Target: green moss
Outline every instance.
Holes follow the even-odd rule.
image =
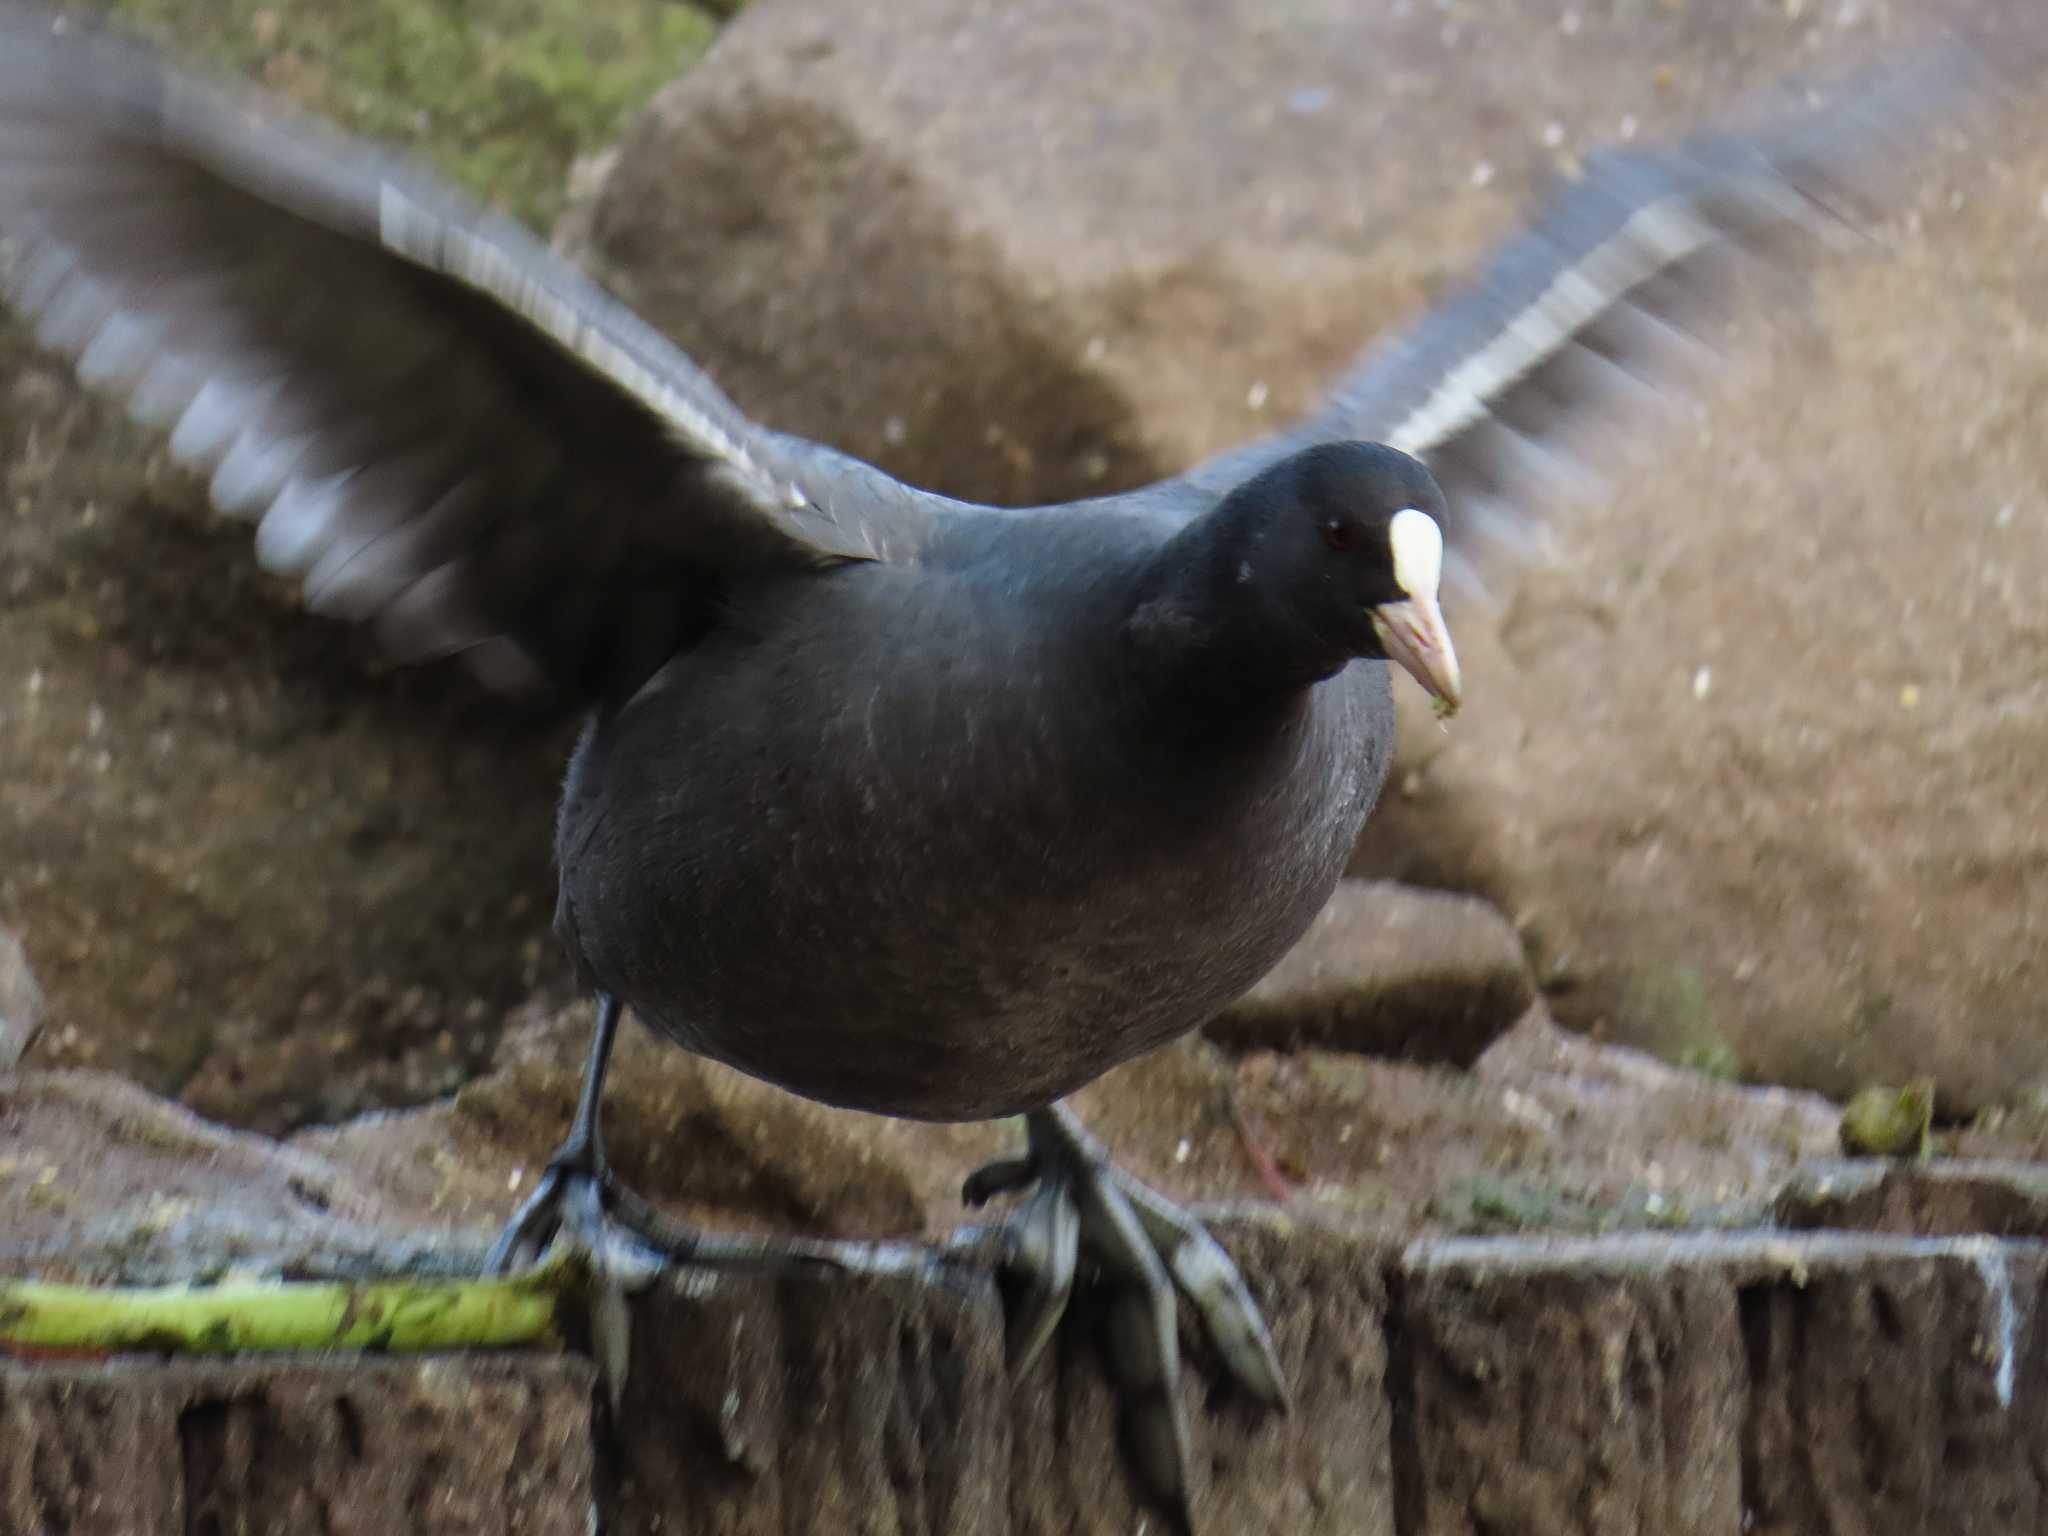
[[[1647,1231],[1690,1231],[1752,1224],[1758,1217],[1752,1201],[1696,1203],[1682,1194],[1638,1183],[1598,1190],[1515,1175],[1483,1174],[1451,1180],[1431,1198],[1426,1211],[1427,1220],[1443,1229],[1467,1235],[1491,1235],[1542,1232],[1593,1235]]]
[[[1935,1084],[1933,1078],[1920,1078],[1901,1088],[1884,1085],[1870,1086],[1857,1093],[1844,1108],[1839,1126],[1839,1140],[1845,1155],[1926,1159],[1932,1152],[1930,1132],[1935,1101]]]
[[[627,114],[702,55],[719,25],[711,13],[673,0],[350,0],[114,0],[117,15],[186,59],[245,74],[349,131],[420,152],[475,194],[543,231],[557,217],[571,161],[616,139]]]
[[[1482,1174],[1452,1180],[1431,1197],[1426,1215],[1433,1222],[1460,1233],[1482,1235],[1536,1231],[1585,1232],[1599,1226],[1599,1214],[1580,1192],[1509,1176]]]
[[[1642,970],[1630,978],[1619,1001],[1620,1022],[1624,1036],[1671,1063],[1722,1081],[1735,1081],[1743,1075],[1741,1059],[1717,1027],[1711,996],[1701,972],[1686,964]]]

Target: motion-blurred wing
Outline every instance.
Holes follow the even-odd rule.
[[[1203,487],[1221,490],[1307,443],[1340,438],[1384,441],[1427,461],[1450,499],[1450,547],[1467,561],[1491,545],[1520,550],[1537,541],[1544,494],[1573,481],[1598,443],[1713,357],[1696,328],[1725,302],[1730,278],[1745,257],[1784,258],[1823,242],[1855,238],[1859,222],[1938,123],[2001,90],[2009,70],[1993,69],[1973,45],[1947,38],[1862,78],[1776,132],[1702,139],[1673,151],[1595,154],[1535,224],[1497,250],[1477,281],[1352,367],[1321,412],[1278,436],[1222,455],[1190,474]]]
[[[136,416],[170,430],[174,456],[208,475],[219,507],[255,522],[262,563],[301,580],[313,609],[370,624],[401,659],[462,651],[488,680],[510,686],[545,680],[576,695],[630,684],[698,629],[722,579],[749,567],[885,558],[915,537],[898,502],[843,516],[804,492],[792,440],[758,430],[681,353],[511,223],[472,206],[430,178],[296,120],[252,94],[199,84],[130,44],[30,10],[0,7],[0,240],[6,297],[91,385],[124,396]]]

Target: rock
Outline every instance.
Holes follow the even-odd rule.
[[[17,937],[0,927],[0,1072],[10,1068],[20,1059],[35,1035],[44,1011],[43,996],[28,963],[26,951]]]
[[[708,1223],[848,1236],[884,1237],[937,1231],[936,1214],[959,1211],[956,1192],[966,1171],[1006,1149],[1012,1134],[1002,1125],[930,1126],[825,1108],[673,1047],[629,1020],[616,1045],[605,1108],[605,1136],[613,1166],[629,1184],[680,1217]],[[294,1145],[312,1155],[365,1172],[397,1205],[434,1224],[488,1231],[526,1194],[567,1130],[577,1094],[591,1020],[587,1005],[552,1014],[528,1009],[508,1035],[496,1069],[439,1104],[399,1115],[380,1115],[297,1134]]]
[[[606,1530],[658,1531],[687,1510],[690,1529],[748,1534],[826,1527],[836,1512],[859,1512],[872,1528],[972,1533],[1001,1532],[1008,1523],[1010,1445],[999,1304],[991,1286],[949,1288],[906,1277],[855,1277],[823,1283],[698,1276],[685,1283],[663,1282],[634,1305],[632,1363],[615,1423],[621,1428]]]
[[[1845,1095],[1863,1083],[1935,1076],[1946,1114],[1995,1101],[2048,1071],[2048,1049],[2026,1001],[2048,987],[2041,760],[2048,736],[2030,594],[2048,574],[2048,470],[2032,404],[2048,383],[2048,330],[2032,301],[2048,273],[2037,189],[2048,180],[2048,124],[2036,121],[1916,172],[1919,197],[1872,255],[1828,264],[1789,333],[1747,325],[1706,408],[1611,454],[1617,494],[1566,527],[1561,565],[1495,578],[1500,609],[1455,612],[1473,704],[1448,737],[1411,711],[1401,776],[1354,869],[1485,893],[1531,942],[1556,1012],[1570,1024],[1696,1064]],[[1529,0],[1453,17],[1427,6],[1309,9],[1280,24],[1250,0],[1204,8],[1054,0],[966,8],[931,0],[855,12],[764,0],[727,29],[707,66],[664,92],[567,232],[572,246],[767,421],[833,441],[956,494],[1025,502],[1134,482],[1258,433],[1306,405],[1361,342],[1414,311],[1516,222],[1537,182],[1598,143],[1672,135],[1795,72],[1827,71],[1924,21],[2024,19],[2031,0],[1921,0],[1804,24],[1777,7],[1647,6],[1570,13]]]
[[[1748,1413],[1741,1441],[1748,1530],[1776,1536],[1819,1529],[2021,1531],[2040,1526],[2048,1511],[2038,1471],[2048,1438],[2037,1402],[2048,1365],[2048,1334],[2033,1321],[2042,1298],[2039,1250],[1972,1237],[1947,1244],[1875,1239],[1827,1243],[1802,1253],[1770,1283],[1747,1284],[1734,1292],[1750,1378]]]
[[[480,1355],[455,1359],[92,1363],[27,1368],[0,1364],[0,1530],[102,1536],[173,1530],[287,1536],[314,1530],[349,1536],[386,1531],[429,1531],[444,1536],[584,1536],[591,1528],[595,1484],[590,1426],[591,1372],[585,1363],[559,1357],[495,1358]]]
[[[1771,1220],[1777,1225],[1793,1229],[1861,1230],[1905,1235],[1922,1234],[1961,1237],[1976,1234],[2035,1239],[2048,1238],[2048,1166],[2036,1161],[1958,1159],[1914,1165],[1886,1164],[1866,1160],[1806,1163],[1792,1173],[1771,1203]]]
[[[1011,1380],[1003,1361],[1001,1309],[993,1290],[886,1276],[815,1284],[741,1279],[662,1286],[636,1306],[635,1362],[618,1422],[625,1427],[612,1529],[657,1531],[680,1508],[701,1511],[702,1528],[736,1532],[838,1529],[847,1511],[863,1511],[878,1528],[974,1533],[1127,1533],[1159,1518],[1135,1501],[1119,1454],[1116,1409],[1092,1344],[1103,1317],[1084,1294],[1076,1322],[1027,1378]],[[1297,1396],[1294,1414],[1275,1415],[1216,1391],[1192,1372],[1184,1387],[1198,1465],[1209,1470],[1195,1507],[1200,1529],[1267,1533],[1393,1532],[1384,1342],[1386,1245],[1317,1227],[1232,1222],[1220,1230],[1249,1271]]]
[[[1617,1259],[1618,1244],[1555,1246],[1513,1240],[1442,1248],[1420,1245],[1409,1254],[1395,1339],[1411,1396],[1405,1428],[1412,1448],[1402,1530],[1421,1533],[1510,1530],[1697,1536],[1742,1530],[1740,1445],[1744,1388],[1742,1340],[1732,1291],[1712,1266],[1671,1263],[1669,1242],[1646,1242],[1636,1266]]]
[[[1812,1095],[1721,1083],[1567,1033],[1534,1010],[1465,1072],[1314,1050],[1229,1056],[1197,1037],[1123,1068],[1076,1098],[1078,1110],[1129,1169],[1180,1199],[1227,1202],[1281,1198],[1297,1218],[1358,1220],[1391,1234],[1728,1226],[1752,1222],[2025,1235],[2039,1225],[2011,1167],[2035,1149],[2028,1130],[1971,1132],[1972,1162],[1930,1164],[1928,1195],[1869,1195],[1835,1155],[1836,1107]],[[131,1277],[160,1278],[240,1262],[254,1232],[286,1227],[330,1269],[394,1259],[393,1225],[409,1233],[404,1262],[447,1271],[475,1261],[555,1148],[573,1103],[588,1012],[531,1016],[509,1039],[502,1067],[445,1103],[296,1135],[286,1147],[209,1124],[108,1074],[30,1072],[0,1079],[0,1268],[99,1262]],[[676,1217],[713,1226],[860,1238],[943,1237],[971,1218],[956,1193],[967,1170],[1016,1146],[1010,1126],[922,1126],[810,1106],[723,1068],[693,1060],[628,1029],[608,1101],[610,1149],[625,1178]]]
[[[1117,1071],[1075,1098],[1080,1114],[1130,1171],[1183,1201],[1276,1201],[1301,1220],[1344,1219],[1392,1234],[1724,1226],[1764,1219],[1787,1180],[1810,1161],[1834,1166],[1834,1107],[1808,1095],[1714,1083],[1634,1053],[1569,1036],[1534,1010],[1466,1072],[1312,1049],[1231,1056],[1196,1036]],[[500,1068],[447,1102],[296,1135],[287,1147],[211,1125],[110,1075],[68,1072],[0,1076],[0,1269],[83,1263],[83,1272],[161,1278],[243,1262],[255,1231],[284,1226],[329,1269],[399,1262],[391,1230],[405,1231],[404,1263],[444,1272],[475,1263],[556,1147],[573,1107],[588,1012],[533,1016],[510,1037]],[[972,1219],[957,1194],[967,1171],[1018,1146],[1011,1125],[921,1126],[807,1105],[723,1068],[688,1058],[628,1028],[608,1098],[608,1147],[625,1179],[675,1217],[711,1227],[861,1238],[941,1238]],[[1982,1155],[2012,1155],[1986,1136]]]
[[[197,488],[166,471],[155,441],[51,374],[46,398],[0,414],[0,716],[0,919],[29,949],[50,1004],[38,1065],[118,1070],[218,1118],[273,1130],[444,1093],[488,1062],[503,1014],[563,970],[547,930],[552,901],[548,835],[565,737],[551,724],[509,713],[457,676],[434,670],[377,678],[348,632],[295,611],[294,594],[256,571],[247,528],[207,517]],[[42,370],[19,331],[0,320],[0,384]]]
[[[258,572],[248,528],[206,515],[202,487],[170,468],[160,440],[78,389],[0,317],[0,918],[34,954],[52,1016],[35,1058],[43,1065],[119,1070],[223,1119],[275,1130],[441,1095],[488,1064],[507,1011],[568,971],[551,939],[550,824],[568,739],[560,725],[485,699],[458,667],[380,677],[364,637],[299,612],[295,590]],[[321,5],[268,5],[232,14],[202,3],[123,7],[121,20],[152,30],[194,66],[245,70],[308,109],[420,145],[519,214],[556,204],[562,165],[710,31],[689,7],[613,0],[545,8],[489,0],[461,11],[406,6],[403,24],[371,26]]]
[[[1230,1054],[1195,1036],[1117,1070],[1074,1097],[1075,1108],[1129,1170],[1183,1200],[1287,1200],[1298,1213],[1347,1213],[1400,1232],[1720,1224],[1757,1217],[1790,1171],[1836,1152],[1837,1108],[1811,1095],[1717,1083],[1634,1052],[1569,1036],[1533,1009],[1465,1072],[1316,1049]],[[630,1024],[620,1037],[607,1099],[607,1146],[623,1178],[676,1217],[709,1225],[846,1237],[941,1237],[975,1216],[957,1198],[966,1171],[1017,1148],[1011,1125],[922,1125],[824,1108],[675,1050]],[[392,1213],[481,1243],[523,1195],[568,1127],[590,1015],[580,1006],[556,1015],[533,1013],[509,1036],[498,1069],[441,1104],[296,1134],[291,1146],[320,1165],[377,1190]],[[90,1125],[79,1124],[64,1139],[90,1141]]]
[[[1296,1534],[1574,1529],[1606,1534],[1965,1530],[2019,1536],[2040,1528],[2048,1387],[2039,1242],[1998,1236],[1772,1231],[1401,1240],[1350,1211],[1221,1212],[1213,1223],[1265,1311],[1296,1399],[1291,1415],[1263,1412],[1212,1386],[1201,1341],[1184,1332],[1200,1529]],[[1093,1291],[1078,1292],[1074,1327],[1023,1377],[1005,1365],[1002,1304],[987,1274],[902,1247],[879,1249],[874,1272],[799,1278],[675,1272],[635,1296],[623,1408],[594,1422],[589,1366],[543,1350],[405,1357],[0,1362],[0,1529],[90,1535],[161,1529],[509,1532],[839,1532],[853,1527],[991,1536],[1122,1536],[1157,1517],[1133,1501],[1095,1338],[1104,1319]],[[77,1128],[100,1121],[109,1166],[149,1167],[158,1180],[240,1210],[231,1248],[242,1271],[413,1269],[437,1233],[393,1200],[347,1253],[335,1241],[351,1208],[336,1169],[308,1153],[209,1129],[72,1075],[0,1080],[0,1127],[37,1159]],[[166,1279],[200,1227],[111,1243],[118,1196],[93,1213],[14,1199],[0,1183],[0,1274],[32,1268],[98,1279]],[[2037,1180],[1983,1165],[1942,1169],[1958,1188],[2005,1185],[2038,1206]],[[342,1197],[325,1211],[268,1194],[311,1176]],[[480,1247],[442,1231],[444,1254],[473,1265]],[[217,1252],[185,1252],[188,1275],[216,1273]]]
[[[1709,1206],[1726,1202],[1726,1191],[1752,1191],[1783,1177],[1786,1169],[1837,1156],[1838,1110],[1828,1101],[1808,1092],[1742,1086],[1676,1067],[1635,1050],[1602,1045],[1560,1029],[1541,1013],[1534,1013],[1487,1051],[1475,1066],[1474,1076],[1508,1102],[1512,1111],[1575,1142],[1581,1137],[1610,1151],[1613,1168],[1630,1167],[1676,1202],[1706,1198]]]
[[[1651,1530],[1717,1536],[1739,1532],[2033,1530],[2042,1516],[2042,1422],[2023,1405],[2044,1390],[2043,1331],[2031,1324],[2043,1267],[2029,1247],[1976,1238],[1947,1243],[1866,1237],[1735,1236],[1419,1243],[1404,1256],[1396,1361],[1412,1392],[1403,1500],[1403,1531],[1571,1530],[1620,1536]]]
[[[251,1234],[290,1233],[311,1264],[339,1272],[373,1248],[389,1264],[398,1252],[378,1226],[395,1204],[336,1162],[209,1123],[113,1074],[68,1071],[0,1073],[0,1273],[91,1279],[115,1273],[141,1284],[220,1273],[263,1244]],[[407,1263],[419,1263],[441,1234],[427,1234],[408,1250]]]
[[[1573,530],[1570,567],[1526,578],[1513,595],[1475,707],[1427,768],[1436,800],[1487,807],[1487,836],[1442,839],[1470,858],[1460,877],[1499,900],[1529,939],[1552,1005],[1566,1022],[1682,1060],[1846,1096],[1867,1083],[1935,1077],[1944,1116],[2011,1099],[2048,1071],[2048,1049],[2027,1002],[2048,979],[2048,890],[2032,871],[2048,848],[2043,787],[2028,765],[2048,744],[2039,644],[2018,595],[2048,574],[2048,508],[2035,402],[2048,383],[2048,330],[2031,307],[2048,271],[2036,191],[2048,176],[2048,132],[2037,125],[1967,176],[1955,170],[1932,179],[1920,222],[1887,239],[1883,256],[1825,274],[1805,334],[1771,340],[1691,438],[1674,442],[1658,473]]]
[[[1310,1045],[1404,1060],[1465,1066],[1527,1010],[1534,994],[1519,940],[1498,911],[1481,900],[1380,882],[1345,881],[1301,941],[1251,992],[1204,1028],[1208,1037],[1232,1049],[1289,1049]]]

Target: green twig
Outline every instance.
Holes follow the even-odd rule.
[[[143,1288],[81,1286],[0,1279],[0,1348],[116,1353],[130,1351],[211,1353],[342,1350],[421,1351],[500,1346],[553,1341],[558,1303],[581,1292],[582,1278],[573,1266],[555,1261],[514,1277],[486,1279],[396,1279],[354,1282],[234,1280],[212,1285]]]

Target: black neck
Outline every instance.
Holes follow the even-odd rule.
[[[1289,606],[1285,586],[1261,578],[1259,541],[1271,518],[1252,498],[1238,494],[1183,529],[1155,554],[1145,571],[1124,632],[1136,686],[1176,710],[1199,704],[1201,714],[1287,712],[1312,685],[1338,673],[1354,657],[1341,641],[1313,632]]]

